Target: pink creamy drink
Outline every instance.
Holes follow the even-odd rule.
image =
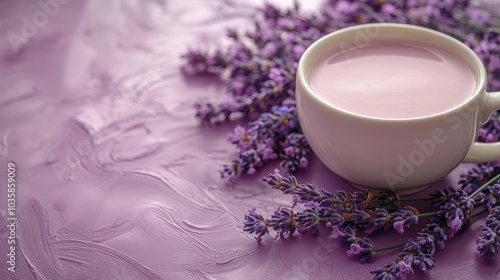
[[[451,109],[461,104],[471,96],[476,85],[474,75],[464,62],[446,51],[436,48],[413,44],[389,42],[371,44],[334,53],[328,58],[318,64],[311,72],[310,85],[314,91],[321,99],[338,108],[353,113],[373,117],[402,119],[422,117],[437,114]]]

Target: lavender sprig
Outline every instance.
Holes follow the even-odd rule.
[[[474,200],[476,203],[484,205],[487,209],[490,209],[496,205],[499,200],[500,196],[500,184],[495,184],[491,186],[489,186],[475,197]]]
[[[453,238],[454,234],[458,232],[462,227],[470,223],[470,219],[474,205],[474,200],[467,195],[463,190],[456,190],[456,196],[451,199],[443,205],[437,213],[436,217],[436,221],[446,221],[446,232],[449,238]]]
[[[375,279],[405,279],[409,275],[407,269],[402,273],[399,265],[402,261],[411,268],[415,267],[424,272],[435,267],[435,261],[433,257],[436,247],[444,248],[444,241],[453,238],[456,233],[462,229],[466,229],[470,223],[471,216],[474,205],[474,199],[480,197],[483,192],[492,195],[492,190],[499,189],[498,183],[490,187],[490,183],[499,182],[500,174],[497,174],[495,177],[479,188],[473,194],[468,194],[462,190],[458,190],[450,196],[451,198],[441,206],[439,211],[432,217],[427,225],[419,232],[415,238],[410,238],[403,248],[401,252],[396,258],[395,262],[386,264],[384,267],[373,270],[371,272]],[[488,222],[481,236],[477,238],[478,248],[479,255],[493,256],[493,251],[500,245],[500,239],[497,240],[495,235],[490,234]],[[490,221],[494,220],[496,216],[494,214],[490,217]],[[496,224],[490,222],[490,226]],[[451,194],[450,189],[447,193]],[[499,195],[496,199],[500,199]]]
[[[307,157],[310,152],[310,149],[303,134],[302,134],[296,118],[296,109],[294,100],[288,98],[282,106],[276,106],[271,109],[271,112],[262,114],[257,120],[250,123],[248,129],[238,126],[233,130],[235,131],[228,134],[228,139],[231,143],[235,144],[239,151],[239,157],[233,160],[231,164],[225,165],[221,171],[221,177],[231,179],[236,177],[244,172],[248,174],[254,174],[258,168],[268,161],[277,159],[281,159],[281,165],[289,170],[294,171],[298,168],[307,166],[308,162]]]
[[[283,11],[269,4],[265,4],[256,20],[252,29],[240,34],[234,30],[228,30],[227,36],[234,41],[225,52],[219,50],[213,55],[198,51],[189,51],[184,56],[186,63],[182,68],[186,73],[195,74],[204,74],[208,73],[219,74],[225,77],[230,102],[220,104],[204,103],[197,104],[197,115],[200,119],[210,122],[216,122],[245,116],[249,116],[256,112],[261,113],[269,111],[273,106],[280,106],[285,99],[294,97],[295,81],[295,74],[298,61],[305,49],[324,34],[333,31],[331,18],[313,15],[306,17],[300,15],[299,6]]]
[[[462,190],[468,193],[471,193],[475,191],[481,186],[496,175],[500,173],[500,161],[493,161],[495,162],[481,163],[477,164],[476,166],[469,170],[465,173],[461,175],[461,178],[458,183]]]
[[[263,179],[271,187],[292,196],[292,208],[301,203],[304,210],[294,212],[293,209],[278,207],[269,219],[265,219],[262,215],[255,213],[254,207],[250,210],[249,215],[245,216],[244,231],[256,234],[256,238],[260,243],[261,237],[273,230],[277,232],[281,238],[293,234],[297,231],[302,234],[310,233],[316,234],[319,226],[324,225],[331,229],[331,239],[341,237],[342,243],[349,246],[348,255],[352,256],[357,255],[362,262],[369,262],[373,260],[376,250],[368,236],[379,230],[393,228],[402,234],[406,228],[418,223],[419,216],[429,215],[425,213],[420,214],[415,207],[407,206],[401,207],[399,197],[392,192],[383,192],[376,194],[370,191],[361,191],[350,193],[341,190],[335,191],[328,191],[311,184],[299,184],[293,175],[283,176],[277,170]],[[382,197],[389,197],[389,207],[383,207]],[[396,197],[398,204],[395,208],[392,204]],[[450,211],[451,206],[443,209],[443,211]],[[450,215],[449,219],[453,220],[454,216]],[[454,214],[461,217],[466,215]],[[455,203],[455,200],[448,203]],[[447,213],[443,212],[443,217]]]
[[[368,238],[359,236],[356,230],[348,226],[341,234],[342,238],[342,243],[349,246],[349,250],[346,252],[348,256],[352,256],[356,255],[359,256],[361,263],[368,263],[374,260],[375,251],[375,247],[372,241]]]
[[[205,52],[191,50],[182,56],[186,62],[182,68],[183,72],[190,74],[219,74],[228,67],[228,58],[222,51],[218,50],[212,55]]]
[[[361,191],[350,193],[340,190],[328,191],[311,184],[300,184],[293,175],[282,176],[277,169],[263,180],[273,188],[292,196],[292,208],[298,204],[302,205],[304,210],[295,212],[291,209],[278,207],[270,219],[266,219],[252,208],[245,217],[244,231],[256,234],[256,239],[260,242],[263,236],[273,230],[277,232],[281,238],[293,234],[297,231],[302,234],[310,233],[316,234],[319,226],[324,225],[331,230],[330,238],[335,239],[340,237],[342,244],[348,246],[347,255],[358,256],[361,262],[372,262],[377,252],[388,248],[377,249],[368,236],[377,231],[392,228],[403,234],[404,229],[418,223],[419,217],[433,215],[425,226],[403,246],[394,263],[388,264],[381,268],[371,271],[375,279],[383,279],[387,277],[397,279],[404,279],[416,269],[425,272],[435,266],[434,253],[438,247],[443,249],[445,241],[454,237],[458,232],[466,230],[470,224],[474,207],[481,205],[491,208],[500,198],[500,174],[497,174],[472,194],[460,189],[456,190],[450,189],[438,193],[444,198],[437,212],[419,213],[417,209],[408,205],[403,207],[399,203],[397,207],[384,208],[380,206],[380,197],[392,197],[383,192],[378,194],[368,191]],[[498,221],[493,217],[499,213],[491,212],[482,234],[478,239],[478,253],[491,257],[499,244],[497,241]],[[438,195],[434,194],[433,201]]]
[[[261,237],[270,231],[268,230],[269,222],[265,219],[261,215],[256,213],[256,208],[252,208],[248,210],[248,215],[245,215],[244,231],[246,231],[250,233],[254,233],[258,236],[255,237],[258,242],[260,243],[262,239]]]
[[[500,244],[500,206],[495,206],[497,207],[491,208],[490,212],[486,218],[485,224],[482,228],[480,235],[476,237],[476,242],[477,246],[476,251],[476,257],[484,256],[488,258],[494,258],[498,252]]]

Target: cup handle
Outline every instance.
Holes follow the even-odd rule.
[[[486,143],[474,142],[468,152],[464,161],[464,163],[471,163],[486,162],[491,161],[500,160],[500,142],[490,143]],[[495,110],[500,109],[500,92],[493,92],[485,94],[485,99],[484,106],[480,115],[481,120],[488,120],[491,115]]]

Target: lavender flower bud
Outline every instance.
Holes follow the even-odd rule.
[[[372,232],[374,227],[375,227],[374,222],[374,218],[375,214],[373,211],[367,212],[369,211],[361,211],[356,209],[351,213],[353,217],[353,223],[355,226],[357,231],[362,232],[366,231],[371,232]]]
[[[486,222],[481,231],[480,235],[476,237],[476,245],[477,243],[476,252],[476,257],[484,256],[487,258],[494,258],[498,252],[500,244],[500,205],[491,209],[490,212],[486,218]]]
[[[264,219],[262,215],[255,213],[256,209],[251,207],[248,211],[248,215],[245,215],[244,229],[243,229],[245,232],[257,234],[256,239],[259,243],[260,243],[262,239],[261,237],[267,233],[269,233],[268,227],[269,225],[268,220]]]
[[[402,234],[404,232],[404,228],[407,228],[414,224],[418,223],[418,212],[416,208],[408,206],[407,206],[399,212],[395,212],[391,214],[392,219],[394,228],[400,233]]]
[[[370,204],[375,198],[375,196],[372,191],[366,190],[362,191],[360,191],[354,192],[353,199],[354,197],[354,205],[355,203],[357,209],[362,210],[366,208],[369,208]]]
[[[388,263],[383,266],[383,267],[375,269],[369,272],[374,276],[373,279],[376,280],[389,280],[406,279],[404,278],[400,278],[400,269],[398,264],[394,263]]]
[[[456,190],[458,196],[453,198],[442,206],[438,212],[438,216],[445,218],[449,229],[448,233],[449,237],[453,237],[455,233],[461,229],[464,224],[468,224],[469,222],[474,203],[474,200],[469,198],[467,194],[460,190]]]
[[[400,205],[400,198],[397,192],[391,191],[385,191],[387,192],[383,192],[378,196],[377,200],[382,201],[383,201],[383,204],[378,205],[378,207],[383,207],[387,209],[388,211],[392,211],[398,209]]]
[[[300,224],[302,228],[307,231],[312,233],[316,233],[317,231],[318,225],[319,227],[320,218],[319,214],[317,210],[313,208],[308,208],[301,212],[297,213],[296,221],[299,226]]]
[[[497,203],[497,199],[500,198],[500,183],[499,183],[489,186],[488,186],[488,187],[474,198],[474,201],[481,204],[486,206],[487,208],[491,208]]]
[[[496,161],[492,162],[484,163],[479,163],[478,165],[467,171],[467,173],[461,175],[461,180],[460,178],[459,184],[464,192],[471,194],[473,192],[489,180],[493,178],[495,175],[500,173],[500,161]],[[489,123],[495,123],[494,122]]]
[[[347,255],[350,256],[359,255],[361,264],[362,263],[369,263],[373,262],[375,253],[375,248],[372,241],[368,238],[364,237],[364,238],[356,240],[356,241],[350,244],[350,248],[347,252]]]
[[[375,215],[373,223],[374,228],[377,229],[382,228],[387,229],[390,225],[389,221],[392,219],[391,216],[388,211],[384,208],[377,208],[375,211]]]
[[[293,234],[297,228],[296,217],[293,211],[285,208],[278,207],[271,217],[269,221],[269,225],[282,236],[285,233]]]
[[[430,195],[432,199],[432,204],[436,206],[440,206],[444,204],[457,195],[454,189],[450,187],[440,190],[439,189],[430,194]]]

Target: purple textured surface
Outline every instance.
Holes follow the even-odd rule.
[[[201,125],[194,115],[193,102],[204,99],[223,99],[224,87],[219,80],[207,77],[184,77],[179,70],[181,53],[191,46],[213,49],[224,44],[224,31],[227,26],[247,28],[252,16],[251,8],[263,1],[200,0],[130,1],[68,1],[45,8],[36,1],[18,1],[0,1],[0,187],[0,209],[2,217],[0,228],[0,279],[114,279],[118,280],[167,279],[370,279],[369,271],[393,259],[398,250],[381,253],[374,263],[362,265],[345,254],[346,249],[322,232],[317,236],[295,236],[284,241],[266,236],[261,246],[249,235],[242,232],[242,222],[248,208],[256,205],[261,213],[271,213],[278,204],[289,205],[291,198],[271,189],[261,182],[261,177],[276,167],[276,162],[252,177],[243,177],[233,188],[220,183],[217,171],[236,151],[224,138],[235,124],[212,127]],[[475,233],[481,221],[476,221],[468,232],[446,243],[446,248],[435,254],[437,267],[428,273],[414,276],[419,279],[499,279],[500,263],[474,259]],[[7,270],[7,201],[6,178],[8,161],[16,164],[17,186],[17,228],[16,273]],[[312,182],[327,189],[354,190],[349,184],[329,171],[316,159],[312,159],[309,169],[297,175],[302,182]],[[403,242],[415,232],[418,226],[402,235],[393,230],[373,238],[376,245],[385,246]],[[423,192],[422,196],[436,187],[455,186],[463,165],[443,180]],[[320,1],[307,1],[307,9],[315,9]]]

